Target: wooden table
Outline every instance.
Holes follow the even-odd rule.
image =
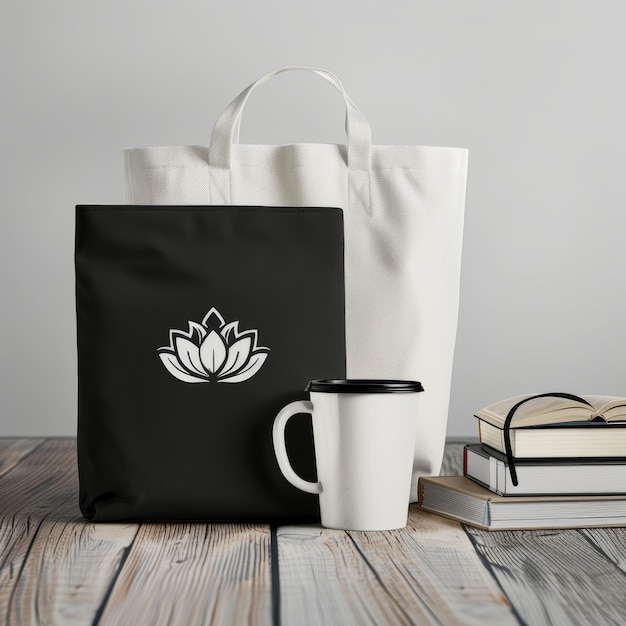
[[[71,439],[0,439],[0,624],[18,626],[34,624],[115,624],[136,626],[216,624],[297,626],[301,625],[476,624],[481,626],[517,624],[626,624],[626,529],[495,532],[481,531],[411,508],[408,528],[395,532],[350,532],[327,530],[317,526],[270,526],[237,524],[94,524],[83,521],[78,510],[75,442]],[[445,473],[459,473],[462,443],[452,442],[446,447]]]

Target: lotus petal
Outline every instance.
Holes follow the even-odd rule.
[[[250,337],[243,337],[231,345],[228,350],[228,356],[221,372],[220,371],[220,376],[225,376],[232,372],[232,374],[244,366],[250,357],[250,354],[252,350],[252,341]]]
[[[227,357],[227,347],[221,335],[213,329],[205,338],[200,346],[199,355],[205,371],[211,373],[215,373],[220,369]]]
[[[258,331],[254,329],[250,329],[252,330],[247,330],[243,332],[238,335],[238,339],[245,337],[250,337],[252,344],[252,351],[256,351],[257,345]]]
[[[215,307],[212,307],[202,320],[202,324],[205,328],[210,329],[218,329],[222,328],[225,324],[225,320]]]
[[[208,379],[193,376],[186,371],[180,363],[174,354],[167,352],[160,352],[159,356],[167,370],[176,378],[184,382],[193,383],[208,382]]]
[[[205,328],[201,325],[193,321],[189,321],[189,333],[188,335],[190,339],[193,339],[193,334],[195,330],[196,334],[197,332],[198,340],[197,344],[199,345],[202,339],[206,336],[207,332]]]
[[[225,342],[228,344],[231,338],[231,334],[235,338],[239,338],[238,327],[239,321],[235,321],[229,323],[220,330],[220,332],[224,338]]]
[[[193,334],[194,332],[191,328],[187,331],[176,329],[171,329],[169,332],[169,337],[170,343],[168,347],[172,352],[176,352],[176,342],[178,338],[182,338],[193,341]]]
[[[230,377],[220,378],[218,382],[231,383],[236,383],[245,381],[255,375],[263,365],[267,357],[267,352],[258,352],[253,354],[248,363],[243,370]]]
[[[207,375],[200,358],[199,350],[199,346],[193,343],[189,340],[178,336],[175,341],[175,351],[179,361],[189,372],[198,374],[204,377]]]
[[[258,346],[257,342],[258,340],[258,330],[253,329],[240,333],[239,338],[246,336],[250,336],[252,340],[252,352],[261,351],[265,351],[269,352],[269,348],[261,346]]]

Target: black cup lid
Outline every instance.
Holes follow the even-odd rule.
[[[406,380],[374,379],[324,379],[310,381],[305,390],[311,392],[334,393],[395,393],[422,392],[424,389],[421,383],[416,381]]]

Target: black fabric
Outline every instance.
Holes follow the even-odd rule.
[[[344,282],[343,275],[343,216],[340,209],[308,208],[162,206],[80,206],[76,207],[76,286],[78,351],[78,452],[81,510],[86,518],[98,521],[137,520],[188,520],[277,522],[318,520],[318,498],[293,488],[283,477],[274,458],[271,435],[274,416],[289,402],[307,397],[304,388],[309,379],[345,376]],[[292,421],[287,432],[288,448],[295,470],[310,481],[316,479],[311,428],[305,419]],[[197,382],[182,381],[167,368],[163,359],[181,363],[186,340],[198,372],[182,367],[180,377],[192,374]]]

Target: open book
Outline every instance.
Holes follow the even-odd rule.
[[[520,428],[538,426],[546,426],[570,422],[607,422],[626,421],[626,398],[622,397],[595,395],[579,396],[580,400],[562,397],[546,396],[539,394],[527,394],[503,400],[482,409],[475,414],[477,418],[485,421],[500,429],[504,428],[506,418],[510,410],[516,405],[525,400],[524,404],[520,404],[512,419],[511,428]]]

